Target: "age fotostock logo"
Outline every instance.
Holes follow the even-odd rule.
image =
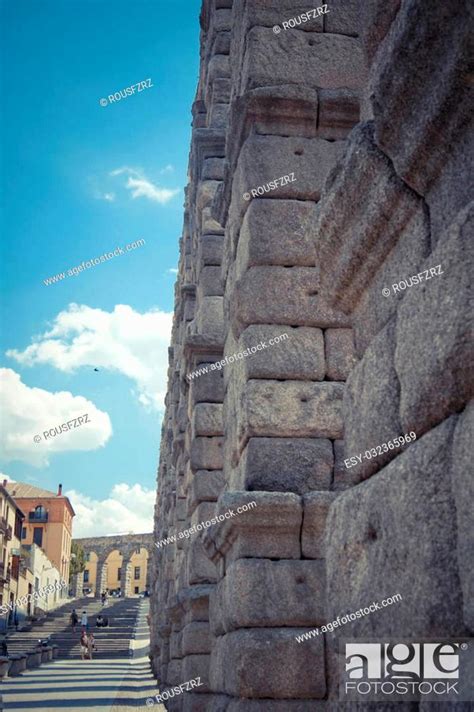
[[[396,699],[435,699],[444,701],[459,700],[460,654],[468,648],[467,643],[451,642],[430,642],[420,643],[405,642],[401,643],[345,643],[345,664],[344,689],[341,688],[341,698],[354,700],[363,697],[367,700]]]

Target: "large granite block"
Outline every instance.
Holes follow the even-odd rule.
[[[300,77],[305,77],[305,82],[308,86],[316,88],[339,88],[358,89],[365,83],[366,71],[360,44],[356,39],[334,34],[311,33],[287,30],[275,35],[270,28],[254,27],[247,33],[245,55],[236,90],[241,94],[256,87],[267,86],[298,82]]]
[[[412,275],[428,252],[429,240],[429,226],[424,203],[395,174],[392,164],[376,145],[373,138],[373,124],[367,121],[353,129],[347,142],[347,149],[339,163],[329,176],[317,212],[315,227],[316,250],[320,267],[320,288],[325,298],[347,313],[351,314],[386,260],[390,266],[383,278],[399,275],[397,282],[406,271]],[[382,297],[384,282],[375,294],[378,322],[371,333],[371,338],[395,312],[397,304],[395,297]],[[408,254],[398,254],[392,259],[397,243],[406,232],[410,237]]]
[[[222,613],[222,624],[225,632],[244,628],[267,627],[314,627],[324,622],[325,600],[325,574],[323,561],[271,561],[267,559],[241,559],[236,561],[227,569],[225,577],[218,583],[211,596],[210,605],[210,619],[213,626],[215,598],[220,598],[218,608]]]
[[[331,440],[319,438],[257,438],[251,437],[248,442],[241,456],[238,468],[234,472],[230,484],[230,489],[291,492],[302,494],[316,490],[330,489],[334,460]]]
[[[223,376],[222,371],[216,370],[210,370],[211,362],[207,362],[199,365],[202,367],[208,366],[208,372],[200,375],[190,381],[190,391],[188,400],[190,409],[197,403],[203,402],[208,403],[222,403],[224,399],[224,393]],[[187,415],[193,415],[189,411]]]
[[[192,437],[201,436],[214,436],[223,434],[223,426],[222,405],[214,403],[197,403],[193,411],[192,428]]]
[[[400,419],[405,432],[412,430],[421,434],[453,413],[461,410],[474,394],[474,367],[472,357],[472,338],[474,322],[474,312],[472,308],[472,280],[474,273],[473,206],[460,213],[447,235],[425,262],[424,269],[440,266],[441,274],[407,290],[398,311],[396,335],[395,367],[401,390],[400,405]]]
[[[220,266],[205,266],[200,270],[199,279],[197,286],[197,297],[200,302],[204,296],[223,296],[224,290],[221,278],[221,270]]]
[[[205,531],[202,538],[208,556],[215,562],[225,557],[226,565],[240,558],[270,558],[299,559],[301,555],[300,533],[302,520],[302,505],[300,497],[292,493],[268,492],[226,492],[220,496],[215,515],[228,515],[225,519]]]
[[[204,684],[194,688],[194,692],[201,694],[208,692],[210,692],[209,679],[209,675],[210,655],[206,655],[202,654],[198,655],[193,654],[185,657],[182,663],[182,672],[183,676],[182,680],[186,681],[200,677],[200,682]]]
[[[342,399],[344,386],[338,383],[259,380],[252,380],[247,382],[242,399],[242,407],[239,420],[239,434],[241,442],[245,443],[251,436],[266,437],[340,438],[342,434]]]
[[[337,495],[335,492],[311,492],[303,496],[303,517],[302,540],[302,552],[304,557],[310,559],[324,559],[326,556],[326,543],[325,538],[327,519],[331,505]]]
[[[324,333],[324,338],[326,361],[326,374],[328,380],[345,381],[356,363],[356,358],[354,346],[353,331],[350,329],[326,329]]]
[[[222,454],[222,438],[218,437],[197,437],[192,440],[191,447],[190,458],[191,468],[194,470],[222,470],[223,465]]]
[[[264,265],[299,266],[315,266],[316,255],[311,233],[311,226],[314,219],[315,206],[313,202],[290,200],[273,200],[269,198],[251,202],[242,222],[237,251],[237,277],[242,276],[249,267]]]
[[[469,0],[460,0],[452,5],[437,2],[426,13],[426,4],[421,0],[409,0],[403,3],[372,67],[371,88],[377,143],[392,160],[399,176],[419,194],[427,197],[431,212],[438,229],[446,228],[471,198],[472,173],[466,157],[473,151],[471,71],[473,7]],[[444,190],[437,189],[438,182],[445,182]],[[412,70],[416,63],[417,71]]]
[[[323,638],[312,639],[303,645],[298,644],[295,638],[302,630],[297,628],[282,629],[275,628],[266,630],[258,629],[239,630],[217,638],[211,656],[211,682],[213,689],[235,696],[258,698],[323,698],[326,691],[324,672],[324,643]]]
[[[184,656],[195,654],[210,654],[211,650],[211,644],[209,623],[205,622],[192,622],[185,626],[182,632],[182,651]]]
[[[196,584],[213,583],[217,582],[217,571],[215,565],[210,561],[200,540],[195,538],[197,534],[193,534],[188,549],[186,559],[186,584],[192,586]]]
[[[376,448],[409,431],[402,429],[399,415],[400,399],[400,387],[394,365],[395,345],[395,323],[392,321],[386,325],[373,341],[362,359],[355,367],[348,378],[344,395],[344,430],[346,458],[362,456],[362,461],[349,463],[348,471],[358,475],[359,479],[365,479],[381,468],[401,452],[400,448],[388,449],[372,457],[364,457],[364,453],[372,448]]]
[[[325,376],[325,365],[323,332],[318,328],[269,325],[258,325],[248,326],[237,341],[229,333],[224,350],[225,354],[236,358],[234,364],[224,368],[224,381],[227,382],[230,377],[237,377],[241,384],[250,379],[310,380],[321,381]]]
[[[196,507],[202,502],[213,502],[217,500],[224,486],[223,474],[221,470],[198,470],[194,475],[188,493],[188,515],[192,513]]]
[[[451,456],[452,466],[452,488],[456,509],[456,517],[458,530],[457,543],[457,557],[459,565],[459,573],[463,594],[464,622],[470,633],[474,633],[474,570],[472,564],[474,553],[474,509],[472,505],[474,498],[474,479],[472,475],[472,440],[474,429],[474,404],[472,401],[460,416],[454,432],[453,445]]]
[[[321,295],[317,269],[305,267],[278,267],[251,267],[229,292],[230,314],[234,330],[239,333],[251,324],[271,324],[311,326],[321,328],[350,326],[350,319],[340,311],[329,306]],[[254,298],[257,293],[259,298]]]
[[[223,297],[218,296],[212,297],[203,297],[199,304],[196,314],[195,323],[197,333],[202,334],[209,338],[219,341],[223,340],[224,332],[223,305]]]
[[[391,635],[399,637],[438,636],[452,637],[463,633],[462,598],[457,559],[453,554],[457,546],[456,509],[452,491],[450,453],[456,417],[453,417],[425,435],[368,481],[340,494],[331,507],[327,524],[327,543],[328,621],[396,594],[402,595],[402,600],[346,624],[343,629],[347,637],[376,637]]]

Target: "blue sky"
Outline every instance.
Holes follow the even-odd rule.
[[[76,494],[76,508],[83,519],[81,531],[90,534],[140,528],[140,517],[149,522],[150,490],[155,488],[161,419],[158,405],[166,369],[166,348],[174,296],[174,270],[177,266],[190,138],[191,109],[198,77],[200,0],[69,1],[47,2],[17,0],[2,5],[2,93],[3,97],[2,156],[1,366],[5,368],[2,472],[14,479],[55,490],[58,482]],[[141,247],[47,286],[43,280],[142,238],[146,242]],[[92,422],[36,444],[32,436],[65,422],[85,407]],[[150,77],[154,86],[102,108],[98,100]]]

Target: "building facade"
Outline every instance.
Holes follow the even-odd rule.
[[[4,487],[25,513],[21,534],[21,544],[28,546],[34,544],[39,547],[58,570],[63,580],[67,582],[69,578],[71,554],[72,524],[75,514],[69,499],[62,494],[62,485],[59,485],[57,494],[53,492],[27,484],[12,482],[8,483],[4,482]]]
[[[21,538],[22,524],[24,520],[24,513],[8,492],[4,486],[0,485],[0,545],[1,549],[0,564],[0,631],[5,631],[9,625],[13,625],[15,620],[15,610],[20,621],[24,616],[33,614],[33,604],[22,608],[17,607],[17,600],[33,590],[34,577],[28,561],[24,558],[21,547]]]

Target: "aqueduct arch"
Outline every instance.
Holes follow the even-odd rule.
[[[150,568],[151,554],[154,540],[153,534],[137,534],[82,538],[74,539],[74,541],[81,545],[86,554],[96,553],[97,557],[97,569],[94,594],[97,598],[107,586],[107,559],[114,551],[118,551],[122,557],[123,580],[122,595],[126,597],[131,595],[132,573],[132,557],[139,549],[145,549],[148,554],[146,581],[146,588],[149,589],[150,583]],[[83,579],[82,575],[78,577],[75,595],[82,595]]]

